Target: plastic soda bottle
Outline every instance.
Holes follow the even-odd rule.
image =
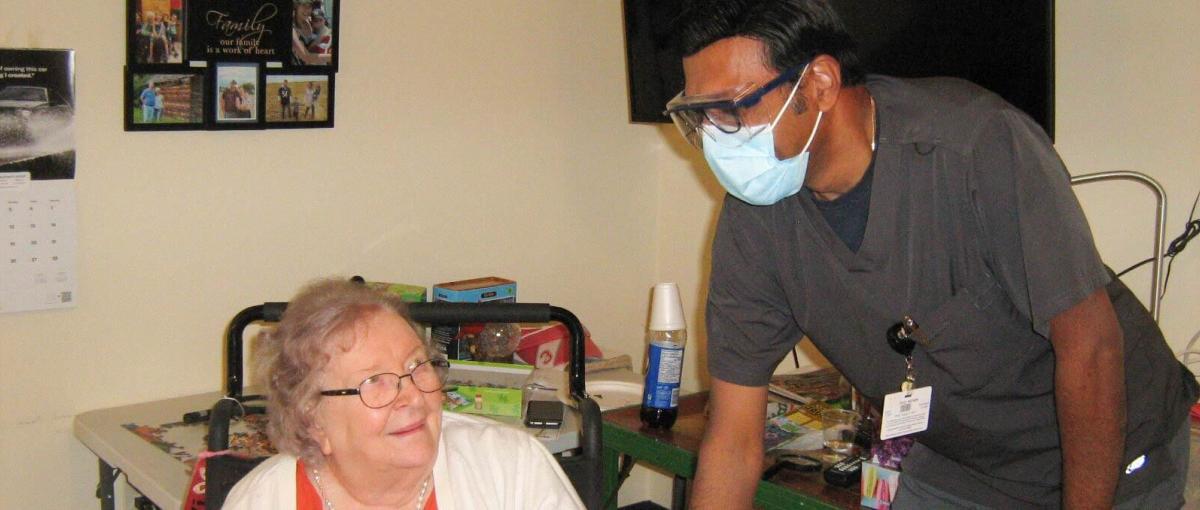
[[[675,283],[661,283],[654,286],[649,325],[647,329],[647,362],[640,418],[644,425],[651,428],[670,429],[677,419],[679,388],[683,366],[684,350],[686,342],[686,327],[678,288]]]

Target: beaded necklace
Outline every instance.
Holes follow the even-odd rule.
[[[317,488],[323,502],[325,510],[336,510],[331,500],[326,496],[326,492],[323,486],[319,472],[315,467],[312,471],[313,478],[316,483]],[[431,477],[427,477],[423,482],[417,498],[416,510],[422,510]]]

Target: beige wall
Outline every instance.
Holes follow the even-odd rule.
[[[267,300],[286,300],[304,280],[323,275],[359,273],[376,279],[423,284],[493,274],[517,279],[521,299],[556,303],[575,311],[609,352],[639,352],[647,291],[654,282],[655,157],[662,140],[652,127],[628,124],[621,14],[617,1],[343,2],[336,129],[247,132],[124,133],[121,127],[124,1],[4,1],[0,47],[69,47],[77,50],[80,303],[74,310],[0,315],[0,493],[0,508],[89,508],[95,505],[96,458],[71,436],[71,419],[81,411],[220,389],[223,327],[238,309]]]
[[[51,1],[6,3],[0,46],[77,48],[80,251],[80,303],[77,309],[0,316],[0,508],[88,508],[95,504],[96,459],[70,435],[71,418],[86,410],[219,389],[222,329],[234,312],[256,302],[286,299],[303,280],[326,274],[354,274],[426,285],[460,277],[496,274],[518,279],[522,299],[562,304],[579,314],[606,351],[639,356],[649,288],[654,281],[679,281],[693,327],[686,386],[698,388],[704,341],[701,327],[707,253],[720,192],[699,157],[680,146],[670,128],[628,124],[619,2],[615,0],[427,2],[352,1],[343,10],[336,130],[206,133],[125,133],[121,130],[122,2]],[[1200,6],[1191,1],[1159,2],[1153,11],[1123,3],[1058,0],[1058,147],[1074,173],[1127,168],[1143,170],[1163,182],[1173,200],[1170,233],[1177,233],[1200,182],[1199,105],[1200,65],[1189,29],[1200,22]],[[1124,212],[1109,207],[1118,192],[1098,191],[1084,201],[1106,257],[1122,267],[1149,248],[1122,248],[1123,234],[1149,221],[1147,205]],[[1189,251],[1176,264],[1164,312],[1164,326],[1177,351],[1196,330],[1200,257]],[[638,476],[621,496],[622,503],[649,496],[667,502],[667,478]]]

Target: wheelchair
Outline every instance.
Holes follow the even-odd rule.
[[[598,403],[586,393],[584,358],[584,329],[577,317],[568,310],[548,304],[520,303],[460,303],[433,302],[408,304],[413,321],[432,326],[465,323],[510,322],[527,322],[540,323],[556,321],[565,325],[570,334],[570,357],[568,375],[569,394],[574,402],[580,425],[578,449],[555,456],[587,508],[593,510],[601,509],[603,492],[601,412]],[[287,308],[286,302],[271,302],[245,308],[232,319],[226,334],[226,375],[224,397],[213,406],[209,414],[209,433],[206,446],[209,452],[220,452],[229,449],[230,420],[236,415],[264,411],[264,407],[245,404],[265,400],[262,395],[243,395],[243,336],[245,328],[257,322],[278,322]],[[209,458],[207,462],[205,499],[207,508],[216,510],[221,508],[228,493],[239,480],[267,457],[246,458],[235,455],[220,455]]]

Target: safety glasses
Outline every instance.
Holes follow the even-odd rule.
[[[793,81],[803,72],[804,66],[797,66],[786,71],[760,87],[750,83],[728,90],[703,95],[685,96],[682,91],[667,103],[665,114],[669,115],[685,139],[694,147],[701,148],[705,133],[709,133],[709,138],[725,140],[737,145],[744,144],[764,129],[768,124],[748,125],[742,117],[743,111],[758,104],[765,95],[782,85]],[[733,136],[714,137],[713,133],[718,132]]]

